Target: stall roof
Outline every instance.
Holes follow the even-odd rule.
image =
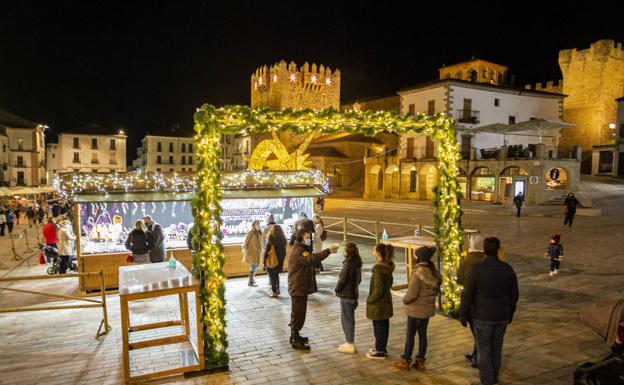
[[[73,201],[77,203],[100,202],[141,202],[164,201],[189,201],[193,199],[193,192],[132,192],[130,193],[121,193],[99,194],[94,193],[84,194],[76,194]],[[324,195],[321,191],[315,188],[284,188],[280,189],[258,189],[236,190],[224,190],[222,194],[222,199],[247,199],[280,198],[311,197]]]

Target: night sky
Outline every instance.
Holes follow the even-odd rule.
[[[217,105],[249,103],[250,75],[257,67],[284,59],[300,65],[307,61],[340,69],[342,74],[341,101],[393,93],[403,87],[434,79],[440,66],[468,59],[474,56],[509,66],[518,85],[561,78],[557,62],[558,50],[566,48],[587,48],[591,42],[604,38],[624,42],[623,16],[603,1],[574,5],[570,2],[505,2],[453,4],[449,2],[427,2],[442,8],[423,8],[421,1],[397,2],[296,1],[268,2],[207,1],[200,3],[180,1],[167,6],[164,2],[62,1],[37,2],[22,1],[0,1],[0,108],[49,125],[53,131],[72,129],[93,122],[111,128],[124,127],[128,133],[128,163],[135,157],[135,147],[147,130],[163,129],[177,123],[190,133],[194,108],[206,102]]]

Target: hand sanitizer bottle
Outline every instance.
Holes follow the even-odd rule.
[[[168,267],[171,269],[176,269],[176,260],[175,260],[173,252],[171,252],[170,255],[168,262]]]
[[[388,240],[389,238],[388,234],[385,228],[383,230],[382,236],[382,240]]]

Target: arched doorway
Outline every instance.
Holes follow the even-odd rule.
[[[471,184],[470,199],[474,201],[485,201],[492,202],[494,201],[495,191],[496,177],[491,169],[482,165],[482,167],[478,167],[471,172]]]
[[[499,174],[499,202],[509,206],[513,201],[514,197],[521,193],[526,199],[527,195],[527,178],[528,174],[525,169],[515,166],[508,166]]]
[[[422,167],[419,173],[419,199],[433,200],[435,197],[434,188],[437,184],[437,170],[435,166],[429,164]]]
[[[385,185],[385,198],[399,198],[399,192],[400,178],[399,169],[397,165],[391,165],[386,168],[385,173],[386,182]]]

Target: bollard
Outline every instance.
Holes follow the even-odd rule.
[[[343,242],[346,243],[347,241],[347,217],[343,217]]]

